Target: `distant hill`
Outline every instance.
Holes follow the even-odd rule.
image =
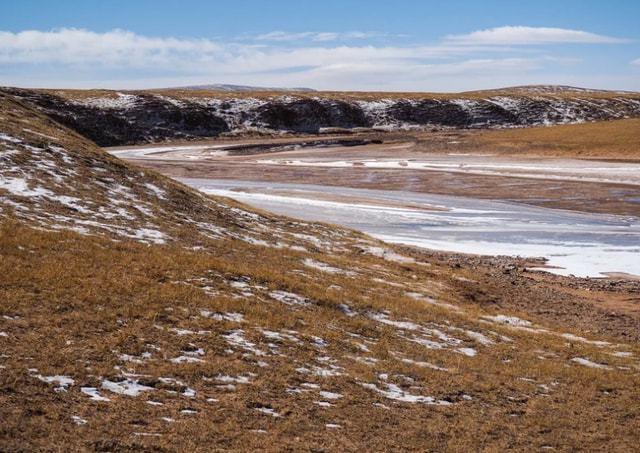
[[[482,90],[470,91],[466,93],[500,92],[507,92],[525,94],[592,94],[596,93],[603,94],[637,94],[637,92],[629,91],[596,89],[563,85],[521,85],[523,86],[518,86],[499,88],[488,90]]]
[[[310,88],[302,87],[284,88],[262,87],[227,84],[206,84],[202,85],[197,85],[178,87],[170,88],[168,89],[189,90],[208,90],[232,92],[243,92],[266,91],[289,92],[314,92],[315,90]]]
[[[265,91],[223,92],[192,87],[188,89],[172,89],[118,92],[103,90],[33,90],[5,88],[0,91],[29,103],[38,110],[102,146],[116,146],[154,142],[163,140],[213,137],[229,133],[317,133],[326,128],[399,130],[410,128],[507,128],[576,123],[640,117],[640,94],[623,94],[615,92],[550,91],[570,88],[552,87],[519,87],[469,93],[374,93]]]

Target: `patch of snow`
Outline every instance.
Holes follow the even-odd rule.
[[[421,361],[417,361],[412,359],[406,358],[400,358],[399,360],[402,362],[424,368],[428,368],[440,371],[448,372],[449,370],[446,368],[441,367],[433,364],[429,362]]]
[[[612,368],[606,365],[597,363],[585,358],[579,357],[575,357],[570,360],[573,362],[587,367],[599,369],[604,369],[609,370]]]
[[[282,416],[274,410],[274,409],[266,407],[256,407],[255,410],[266,415],[269,415],[276,418]]]
[[[239,329],[237,330],[233,330],[221,336],[232,346],[236,346],[241,348],[258,356],[264,356],[267,354],[259,349],[257,347],[255,343],[251,342],[244,337],[244,331]]]
[[[34,376],[42,381],[50,384],[52,383],[56,383],[59,385],[54,389],[58,392],[67,391],[68,387],[74,384],[74,379],[70,378],[71,377],[61,375],[45,376],[39,374]]]
[[[244,315],[240,313],[234,312],[212,312],[208,310],[201,310],[200,314],[204,317],[210,318],[218,321],[222,321],[243,322],[244,320]]]
[[[413,330],[411,331],[419,330],[423,327],[413,322],[407,321],[396,321],[389,319],[388,315],[381,313],[372,313],[368,315],[372,319],[383,324],[389,325],[400,329],[407,330]]]
[[[290,292],[280,290],[270,291],[269,296],[272,298],[280,302],[290,306],[307,306],[311,303],[307,298]]]
[[[53,196],[54,194],[50,190],[40,187],[29,188],[29,185],[26,180],[22,178],[8,177],[3,176],[0,180],[0,189],[3,189],[17,196],[26,197],[32,197]]]
[[[527,327],[532,325],[531,321],[524,320],[520,318],[514,316],[498,315],[493,316],[482,316],[482,318],[490,320],[496,323],[502,324],[519,327]]]
[[[146,386],[140,383],[136,380],[131,379],[127,379],[118,382],[112,381],[108,379],[104,379],[101,384],[102,388],[110,391],[117,394],[134,397],[138,396],[141,392],[156,390],[152,387]]]
[[[219,382],[227,383],[248,384],[251,382],[248,376],[233,376],[221,374],[218,374],[214,379]]]
[[[327,264],[310,258],[306,258],[303,262],[305,266],[314,268],[330,274],[355,275],[353,272],[334,267]]]
[[[326,399],[330,399],[332,400],[339,399],[343,397],[341,394],[327,391],[321,391],[320,390],[319,395]]]
[[[72,100],[74,104],[102,109],[128,109],[134,107],[138,101],[138,96],[124,93],[117,93],[117,97],[89,97],[91,98]]]
[[[464,355],[469,357],[473,357],[477,355],[477,351],[475,349],[467,347],[462,347],[464,348],[458,348],[454,350]]]
[[[141,364],[139,363],[143,363],[143,361],[151,358],[151,353],[147,352],[143,352],[140,356],[135,356],[127,354],[120,354],[118,357],[119,360],[129,362],[136,363]]]
[[[574,341],[590,344],[592,344],[596,346],[602,347],[611,345],[612,344],[606,341],[589,340],[583,337],[578,336],[568,333],[564,333],[559,336],[569,340]]]
[[[331,407],[334,405],[330,403],[325,401],[314,401],[314,405],[315,404],[321,407]]]
[[[79,426],[87,424],[87,420],[79,416],[73,415],[71,417],[75,424]]]
[[[430,405],[438,405],[447,406],[452,404],[448,401],[438,400],[430,396],[413,395],[403,390],[398,386],[392,383],[385,383],[387,389],[385,390],[372,383],[361,383],[362,386],[366,388],[374,391],[389,399],[409,403],[420,403]]]
[[[200,359],[200,358],[189,355],[183,355],[170,359],[171,362],[176,364],[191,363],[204,363],[204,360]]]
[[[204,330],[194,331],[188,329],[174,328],[169,329],[169,330],[175,333],[179,336],[192,335],[206,335],[211,333],[211,331]]]
[[[0,140],[7,142],[14,143],[22,143],[22,140],[11,136],[4,133],[0,133]]]
[[[89,396],[92,401],[101,401],[106,402],[110,401],[110,399],[106,397],[100,395],[100,394],[97,388],[93,387],[81,387],[80,391],[84,394]]]
[[[357,315],[357,312],[352,309],[349,305],[343,303],[338,305],[338,307],[345,315],[349,317],[353,317]]]
[[[494,341],[488,338],[488,337],[483,334],[479,332],[468,330],[464,330],[464,331],[468,337],[476,341],[481,344],[486,346],[494,344]]]

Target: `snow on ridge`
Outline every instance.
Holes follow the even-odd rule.
[[[572,97],[560,96],[558,91],[551,92],[536,88],[529,90],[501,93],[481,98],[469,98],[462,95],[449,99],[431,96],[404,98],[356,99],[338,100],[318,95],[310,98],[287,94],[265,98],[235,96],[231,94],[219,97],[174,96],[148,93],[143,96],[119,92],[80,99],[70,99],[71,104],[100,109],[113,113],[119,110],[123,113],[150,99],[171,104],[179,109],[199,108],[218,117],[228,126],[228,133],[237,134],[248,131],[256,131],[274,133],[286,131],[287,127],[265,118],[279,115],[279,106],[289,106],[293,103],[319,102],[329,111],[336,111],[343,102],[360,111],[368,126],[374,129],[393,130],[409,130],[435,126],[446,127],[507,127],[575,123],[640,115],[640,100],[634,99],[635,93],[620,93],[619,97],[603,98],[580,96],[591,91],[567,91],[576,94]],[[348,119],[342,124],[328,124],[321,115],[315,119],[313,113],[307,121],[314,122],[318,129],[329,127],[352,127]],[[459,123],[447,113],[443,119],[438,110],[446,113],[454,105],[461,111]],[[189,135],[189,131],[175,130],[178,136]],[[505,115],[490,106],[498,106],[510,115]]]
[[[128,109],[134,107],[137,103],[139,99],[139,96],[117,92],[117,98],[104,96],[96,97],[91,97],[84,99],[75,99],[71,101],[74,104],[88,107],[92,107],[108,109]]]

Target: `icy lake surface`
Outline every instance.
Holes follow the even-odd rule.
[[[209,194],[225,196],[275,213],[308,220],[328,222],[359,230],[386,241],[440,250],[466,253],[548,258],[548,264],[557,268],[548,270],[559,274],[586,277],[600,277],[609,272],[619,272],[640,275],[640,218],[597,214],[588,214],[529,206],[521,204],[401,191],[387,191],[300,184],[203,179],[179,179],[184,183]]]

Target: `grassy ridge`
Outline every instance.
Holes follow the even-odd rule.
[[[580,157],[628,159],[640,159],[640,119],[627,119],[583,124],[562,125],[543,127],[479,131],[469,135],[465,146],[475,148],[479,150],[521,155],[528,154],[550,156]]]

